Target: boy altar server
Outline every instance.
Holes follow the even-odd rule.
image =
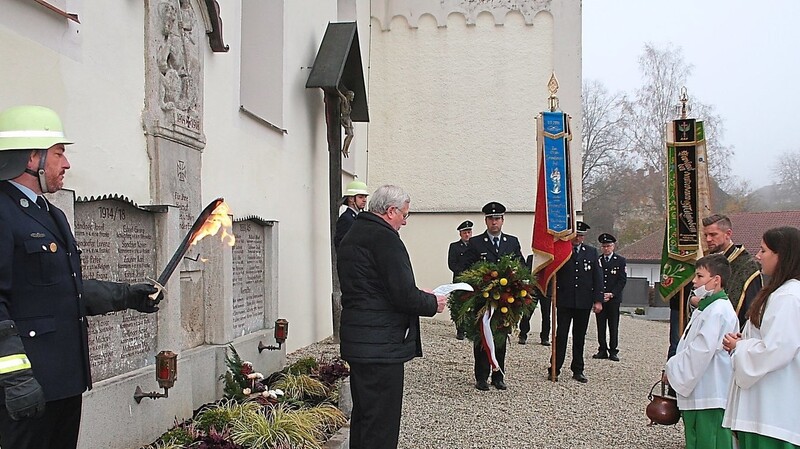
[[[696,262],[696,272],[693,280],[694,294],[701,299],[688,324],[678,344],[675,356],[668,360],[665,369],[665,380],[677,393],[678,407],[682,411],[687,449],[728,449],[732,447],[732,435],[730,430],[721,426],[732,376],[732,366],[730,357],[721,345],[726,333],[738,331],[738,318],[723,288],[731,272],[729,263],[723,254],[714,254],[702,258]]]

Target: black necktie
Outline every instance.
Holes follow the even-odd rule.
[[[46,201],[43,196],[37,196],[36,203],[40,208],[46,211],[49,211],[49,206],[48,206]]]
[[[493,241],[496,251],[499,251],[499,237],[493,237]]]

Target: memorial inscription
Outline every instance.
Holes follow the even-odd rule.
[[[264,227],[251,220],[234,223],[233,230],[236,237],[236,245],[232,248],[233,322],[233,327],[236,335],[242,335],[264,329],[264,318],[265,286],[266,281],[264,273],[265,255]]]
[[[84,278],[136,283],[144,281],[155,274],[155,229],[154,218],[150,213],[118,200],[100,200],[75,203],[75,235],[82,252],[82,269]],[[94,380],[98,381],[143,367],[150,363],[155,352],[157,320],[155,315],[147,315],[132,311],[127,311],[89,318],[89,338],[90,362]]]

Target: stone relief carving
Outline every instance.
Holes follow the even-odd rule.
[[[202,146],[201,126],[202,114],[202,60],[199,33],[203,28],[194,9],[192,0],[150,0],[148,10],[150,15],[148,39],[150,43],[147,50],[152,56],[147,60],[155,62],[148,66],[149,96],[146,126],[156,134],[163,134],[197,146]]]

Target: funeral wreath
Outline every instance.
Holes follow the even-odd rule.
[[[448,303],[453,321],[466,330],[466,336],[475,342],[479,341],[485,323],[487,322],[495,345],[500,346],[504,345],[508,336],[517,326],[522,314],[532,314],[536,305],[533,294],[534,286],[531,282],[531,272],[522,262],[510,255],[504,255],[495,263],[482,260],[477,262],[458,276],[455,281],[468,283],[475,291],[457,291],[450,295]]]

